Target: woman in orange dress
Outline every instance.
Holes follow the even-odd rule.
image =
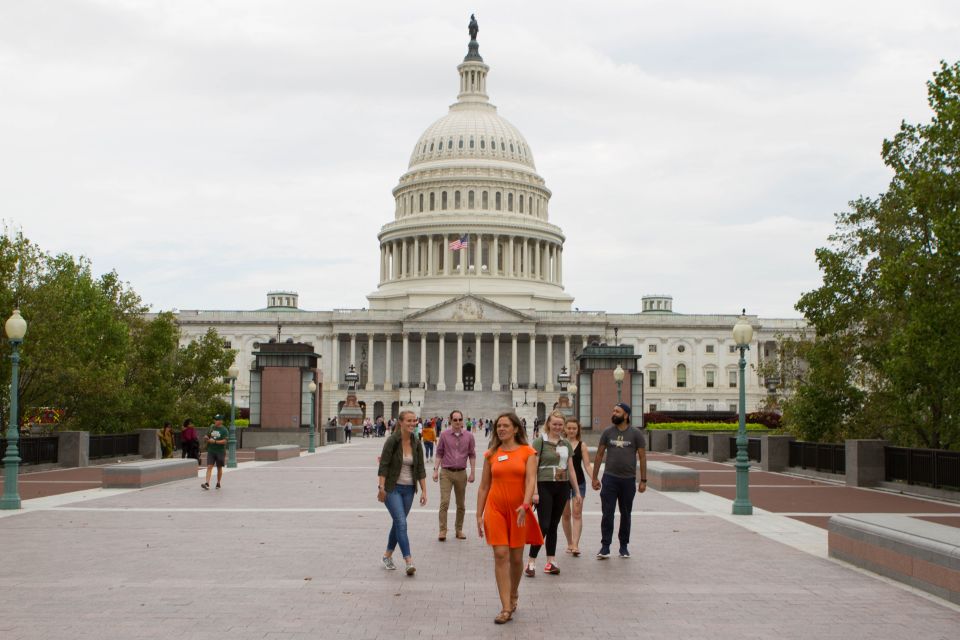
[[[511,621],[513,612],[517,609],[518,591],[523,569],[523,552],[525,544],[543,544],[543,537],[536,519],[531,509],[531,499],[536,488],[537,466],[537,453],[527,444],[525,431],[518,417],[511,412],[498,415],[489,448],[484,454],[484,464],[481,482],[478,489],[477,518],[478,532],[481,538],[486,535],[487,541],[493,548],[496,581],[503,610],[494,618],[497,625]]]

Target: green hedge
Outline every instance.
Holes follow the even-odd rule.
[[[739,425],[731,423],[722,423],[684,422],[676,422],[674,423],[659,423],[646,425],[647,430],[679,430],[702,431],[737,431]],[[747,423],[746,427],[748,431],[764,431],[768,429],[764,424]]]
[[[239,418],[234,421],[235,426],[238,428],[244,428],[248,427],[250,423],[249,419],[245,419]]]

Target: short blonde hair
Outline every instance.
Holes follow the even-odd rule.
[[[554,410],[546,417],[545,423],[548,427],[551,419],[558,419],[565,424],[567,416],[558,410]]]

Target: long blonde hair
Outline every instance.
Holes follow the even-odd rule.
[[[488,447],[490,451],[496,451],[502,444],[497,430],[497,426],[500,419],[507,418],[517,430],[515,440],[520,444],[527,445],[526,432],[518,416],[513,412],[504,412],[499,415],[494,422],[493,432]]]

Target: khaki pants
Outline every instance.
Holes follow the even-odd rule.
[[[457,506],[456,513],[456,532],[462,532],[465,514],[465,493],[467,481],[467,475],[466,470],[453,471],[446,469],[441,469],[439,477],[440,491],[439,524],[440,534],[445,534],[447,530],[447,514],[450,501],[451,488],[455,490],[455,497]]]

